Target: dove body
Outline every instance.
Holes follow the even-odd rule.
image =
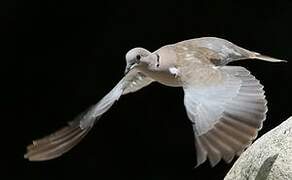
[[[194,142],[196,149],[197,160],[196,167],[208,160],[213,167],[222,159],[227,162],[231,162],[234,156],[238,155],[256,138],[258,131],[262,128],[263,122],[266,118],[267,106],[267,102],[264,93],[263,86],[246,68],[239,66],[226,66],[229,62],[247,59],[257,59],[272,62],[283,62],[283,60],[277,59],[244,49],[226,40],[213,37],[203,37],[184,41],[162,47],[152,53],[144,48],[135,48],[129,51],[126,55],[126,62],[125,75],[109,93],[105,96],[96,104],[83,113],[65,127],[54,133],[41,139],[34,141],[27,148],[26,158],[32,161],[40,161],[52,159],[60,156],[68,151],[82,140],[104,113],[123,95],[137,91],[155,81],[168,86],[177,87],[182,87],[184,91],[184,104],[186,109],[187,117],[191,120],[194,134]]]

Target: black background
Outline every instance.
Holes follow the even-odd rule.
[[[3,42],[5,46],[2,55],[9,55],[1,61],[8,62],[8,66],[2,66],[4,74],[3,89],[7,91],[3,95],[4,109],[9,118],[2,119],[2,146],[2,176],[32,179],[84,178],[105,179],[210,179],[222,179],[233,164],[220,163],[212,169],[207,162],[195,169],[196,157],[192,129],[183,105],[183,90],[179,88],[171,88],[154,83],[140,91],[123,97],[106,113],[88,136],[75,148],[60,158],[45,162],[29,162],[23,158],[26,146],[33,139],[41,137],[61,127],[68,121],[101,98],[122,78],[125,65],[124,55],[131,48],[140,46],[153,51],[164,45],[196,37],[213,36],[224,38],[242,47],[272,56],[288,60],[292,59],[291,35],[292,1],[237,2],[233,1],[155,1],[135,1],[131,2],[121,1],[51,1],[8,1],[1,12]],[[291,62],[275,64],[261,61],[250,60],[233,63],[247,67],[265,86],[269,109],[266,122],[259,136],[276,126],[291,115],[291,69]]]

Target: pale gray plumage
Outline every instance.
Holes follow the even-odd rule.
[[[72,148],[85,136],[97,121],[113,104],[121,95],[137,91],[155,81],[168,86],[179,87],[183,87],[185,93],[184,102],[188,116],[192,123],[194,133],[197,158],[197,166],[203,163],[208,158],[213,167],[222,159],[229,163],[235,155],[239,155],[256,137],[257,133],[266,117],[267,107],[263,87],[257,79],[245,68],[238,66],[224,66],[230,62],[245,59],[257,59],[272,62],[281,62],[283,61],[241,48],[226,40],[213,37],[203,37],[184,41],[174,44],[165,46],[152,53],[145,49],[141,48],[135,48],[129,51],[126,55],[126,59],[127,65],[125,71],[126,75],[122,79],[103,99],[83,113],[66,127],[54,133],[39,140],[33,141],[33,144],[28,146],[25,157],[32,161],[39,161],[52,159],[58,157]]]

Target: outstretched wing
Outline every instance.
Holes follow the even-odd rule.
[[[95,105],[91,106],[90,108],[80,115],[74,120],[68,123],[68,126],[61,129],[52,134],[40,139],[34,141],[31,145],[27,146],[27,152],[24,157],[32,161],[39,161],[52,159],[60,156],[68,151],[81,141],[85,135],[89,132],[95,123],[120,97],[123,94],[136,91],[151,83],[153,80],[147,77],[133,69],[104,97]]]
[[[242,67],[234,66],[210,67],[206,66],[201,68],[194,74],[189,73],[189,77],[183,78],[184,84],[183,88],[185,93],[184,102],[189,119],[193,122],[193,126],[195,137],[195,142],[197,154],[197,166],[203,163],[208,158],[213,167],[222,159],[229,163],[234,156],[241,153],[251,142],[257,136],[257,132],[262,126],[262,124],[266,117],[267,107],[263,87],[255,77],[251,75],[249,71]]]

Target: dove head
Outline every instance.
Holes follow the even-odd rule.
[[[143,48],[134,48],[130,50],[129,50],[126,55],[126,60],[127,66],[126,64],[125,74],[135,67],[143,66],[144,65],[149,64],[147,63],[149,60],[149,55],[151,55],[151,52]]]

